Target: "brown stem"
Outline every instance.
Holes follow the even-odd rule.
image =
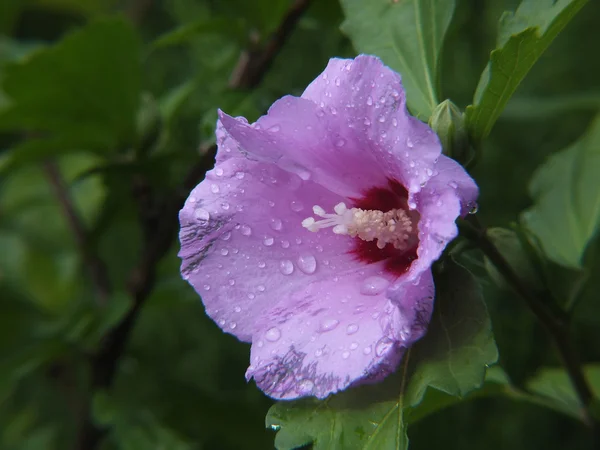
[[[88,272],[94,286],[98,299],[101,304],[105,304],[109,299],[111,291],[110,284],[105,266],[101,259],[91,250],[88,240],[87,230],[74,205],[67,186],[63,178],[59,168],[55,162],[51,160],[46,160],[43,164],[43,169],[49,184],[60,206],[69,228],[72,234],[82,261]]]
[[[489,237],[486,230],[473,214],[466,219],[470,226],[462,228],[464,235],[475,243],[492,263],[516,293],[525,301],[532,312],[537,317],[552,339],[581,405],[581,411],[582,419],[586,425],[593,429],[597,436],[599,428],[590,410],[591,405],[594,400],[594,395],[588,382],[582,370],[580,361],[570,335],[568,316],[554,310],[550,306],[553,302],[549,295],[541,294],[533,290],[523,282]]]
[[[158,215],[147,211],[145,205],[152,207],[157,203],[144,180],[137,180],[134,191],[144,197],[140,213],[145,239],[140,263],[132,272],[128,288],[129,293],[134,300],[133,307],[124,318],[105,338],[102,346],[92,359],[92,372],[91,393],[100,390],[110,388],[117,370],[120,357],[123,353],[131,332],[143,305],[153,289],[156,279],[156,267],[163,256],[167,253],[174,241],[178,227],[177,214],[182,207],[189,190],[199,183],[208,169],[213,165],[217,146],[213,145],[205,149],[198,163],[190,168],[179,191],[172,195],[169,201],[163,202]],[[247,88],[255,86],[263,79],[273,60],[288,38],[298,21],[309,5],[310,0],[297,0],[291,6],[277,29],[268,41],[262,51],[250,53],[247,64],[235,76],[239,79],[233,83],[232,88]],[[94,425],[88,407],[88,414],[77,439],[76,450],[92,450],[97,448],[107,431]]]

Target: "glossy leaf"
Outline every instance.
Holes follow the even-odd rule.
[[[466,111],[469,130],[474,141],[480,141],[487,136],[509,100],[525,76],[558,34],[588,0],[524,0],[514,13],[506,12],[500,20],[497,44],[496,49],[491,52],[489,63],[482,74],[472,104]]]
[[[407,93],[408,106],[413,113],[423,120],[428,119],[438,102],[438,66],[445,34],[451,21],[455,6],[455,0],[410,0],[395,2],[388,0],[374,0],[367,2],[360,0],[341,0],[345,15],[345,21],[342,25],[342,29],[351,39],[358,52],[377,55],[389,66],[401,74],[403,83]]]
[[[600,225],[600,182],[598,176],[600,169],[600,118],[597,118],[583,137],[566,149],[550,157],[535,173],[528,188],[535,204],[523,214],[523,221],[539,241],[547,256],[557,263],[570,268],[580,268],[583,255],[590,241],[595,235]]]

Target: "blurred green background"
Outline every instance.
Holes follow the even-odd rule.
[[[265,47],[293,2],[287,0],[0,0],[0,449],[272,449],[274,433],[263,426],[271,401],[243,378],[250,347],[223,333],[205,314],[198,296],[179,276],[177,210],[190,187],[212,163],[210,154],[217,108],[255,120],[277,97],[300,93],[333,56],[353,57],[352,43],[339,31],[344,16],[337,0],[315,0],[302,16],[259,84],[250,88],[231,88],[244,53]],[[596,57],[600,36],[600,2],[590,2],[545,53],[514,96],[485,145],[484,155],[472,173],[481,187],[479,218],[489,226],[508,226],[531,202],[526,190],[533,171],[552,154],[579,138],[600,106],[600,59]],[[429,417],[409,429],[412,449],[526,449],[593,448],[582,424],[547,409],[496,397],[463,403]],[[450,98],[462,108],[468,105],[493,45],[501,11],[517,7],[517,1],[459,0],[443,51],[441,98]],[[520,301],[487,278],[480,259],[470,261],[482,281],[500,353],[500,362],[516,386],[524,384],[540,367],[559,365],[547,336]],[[574,322],[576,341],[584,362],[600,361],[598,280],[593,278],[585,284]],[[598,273],[598,244],[593,244],[586,254],[592,273]],[[199,170],[188,180],[190,166]]]

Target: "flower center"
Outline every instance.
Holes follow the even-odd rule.
[[[322,220],[316,220],[312,216],[302,220],[302,225],[310,231],[315,232],[325,228],[333,227],[332,231],[336,234],[357,237],[367,242],[377,240],[376,244],[379,249],[383,249],[388,244],[392,244],[394,248],[401,250],[407,250],[413,226],[411,218],[404,209],[392,209],[386,212],[378,210],[366,210],[358,208],[349,208],[342,202],[334,206],[334,213],[328,213],[321,207],[317,205],[313,206],[313,211],[316,216],[323,218]]]

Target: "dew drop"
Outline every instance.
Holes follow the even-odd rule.
[[[365,118],[363,123],[365,124],[363,125],[369,126],[371,125],[371,121],[367,118]]]
[[[392,125],[395,127],[397,127],[398,123],[397,119],[395,117],[393,118],[392,119]]]
[[[352,342],[349,348],[352,350],[356,350],[359,346],[360,345],[356,342]]]
[[[281,243],[282,248],[289,248],[290,244],[290,242],[286,240],[282,240]]]
[[[260,261],[258,264],[259,269],[260,268],[264,268],[266,267],[266,263],[264,261]]]
[[[235,306],[237,307],[234,307],[234,312],[239,313],[241,312],[241,308],[239,306]]]
[[[281,129],[279,125],[273,125],[266,130],[274,133],[280,131],[280,129]]]
[[[195,218],[202,221],[207,221],[210,219],[210,215],[208,211],[202,208],[197,208],[194,213]]]
[[[350,352],[348,351],[344,351],[342,354],[342,358],[344,359],[348,359],[350,355]]]
[[[261,348],[264,346],[264,342],[261,340],[260,339],[257,343],[257,345],[260,349]]]
[[[263,240],[263,244],[268,247],[273,245],[274,241],[275,240],[271,237],[267,237]]]
[[[390,339],[388,337],[384,337],[378,341],[375,347],[375,351],[376,355],[380,357],[382,356],[393,346],[394,342]]]
[[[373,103],[373,98],[370,96],[368,96],[367,101],[366,100],[367,105],[371,106]]]
[[[259,285],[258,284],[257,289],[260,292],[264,292],[266,289],[267,288],[263,285]]]
[[[378,120],[380,123],[384,123],[386,121],[386,117],[383,115],[381,115]]]
[[[252,232],[251,227],[247,225],[242,225],[240,231],[242,235],[246,236],[250,236]]]
[[[314,386],[314,382],[310,380],[306,379],[304,379],[297,384],[296,390],[299,394],[303,395],[307,395],[311,393],[312,393]]]
[[[359,330],[359,326],[356,324],[351,324],[347,326],[346,331],[347,334],[350,335],[354,334]]]
[[[255,294],[251,293],[248,293],[247,296],[250,300],[251,298],[251,300],[255,298]]]
[[[237,326],[238,325],[234,322],[233,321],[230,325],[230,329],[232,329],[232,330],[236,328]]]
[[[293,273],[294,269],[294,265],[293,265],[292,261],[285,259],[287,260],[284,260],[280,261],[279,268],[281,273],[285,275],[289,275]]]
[[[270,222],[270,226],[272,229],[276,231],[280,231],[282,228],[282,222],[280,219],[272,218]]]
[[[281,335],[281,331],[276,327],[273,327],[266,331],[265,338],[267,341],[274,342],[280,339]]]
[[[214,171],[216,176],[220,177],[222,176],[224,172],[222,168],[216,168]]]
[[[210,285],[207,284],[203,286],[204,290],[209,291],[211,289]]]
[[[451,188],[456,189],[458,188],[458,184],[455,182],[453,181],[449,183],[448,184]]]
[[[218,185],[216,184],[211,184],[211,192],[216,194],[219,193],[220,190]]]
[[[290,204],[290,208],[295,212],[299,212],[303,210],[304,208],[303,204],[300,202],[296,201],[292,201]]]
[[[389,281],[384,278],[376,276],[372,276],[365,279],[360,289],[360,292],[365,295],[370,295],[372,296],[377,295],[384,291],[389,285]]]
[[[306,274],[312,274],[316,271],[317,263],[316,259],[313,255],[307,254],[305,255],[301,255],[298,257],[297,264],[299,269]]]
[[[335,142],[335,146],[339,148],[343,147],[345,145],[346,141],[345,139],[341,138]]]
[[[370,346],[363,348],[363,352],[365,355],[369,355],[372,351],[371,346]]]
[[[323,352],[323,350],[321,349],[317,349],[315,352],[315,356],[318,357],[322,356]]]
[[[229,203],[225,202],[221,203],[221,206],[223,210],[229,210],[230,206]]]
[[[431,177],[433,175],[433,171],[429,168],[425,168],[427,169],[425,171],[427,176]]]
[[[334,81],[336,86],[340,86],[341,82],[339,77],[336,77]]]
[[[407,147],[412,148],[414,147],[414,143],[412,141],[409,137],[407,137],[406,142]]]
[[[222,250],[221,248],[221,252],[220,250],[221,255],[226,256],[229,254],[229,250],[225,248],[223,248]]]
[[[326,332],[330,331],[334,329],[338,326],[339,322],[337,319],[327,319],[320,323],[320,331],[325,332]]]
[[[228,241],[231,237],[231,232],[227,231],[221,235],[221,239],[224,241]]]
[[[246,175],[242,172],[239,171],[235,173],[235,177],[240,180],[244,178],[245,176]]]
[[[228,280],[229,285],[233,286],[234,284],[235,286],[235,280],[233,279],[229,279],[231,280]]]

